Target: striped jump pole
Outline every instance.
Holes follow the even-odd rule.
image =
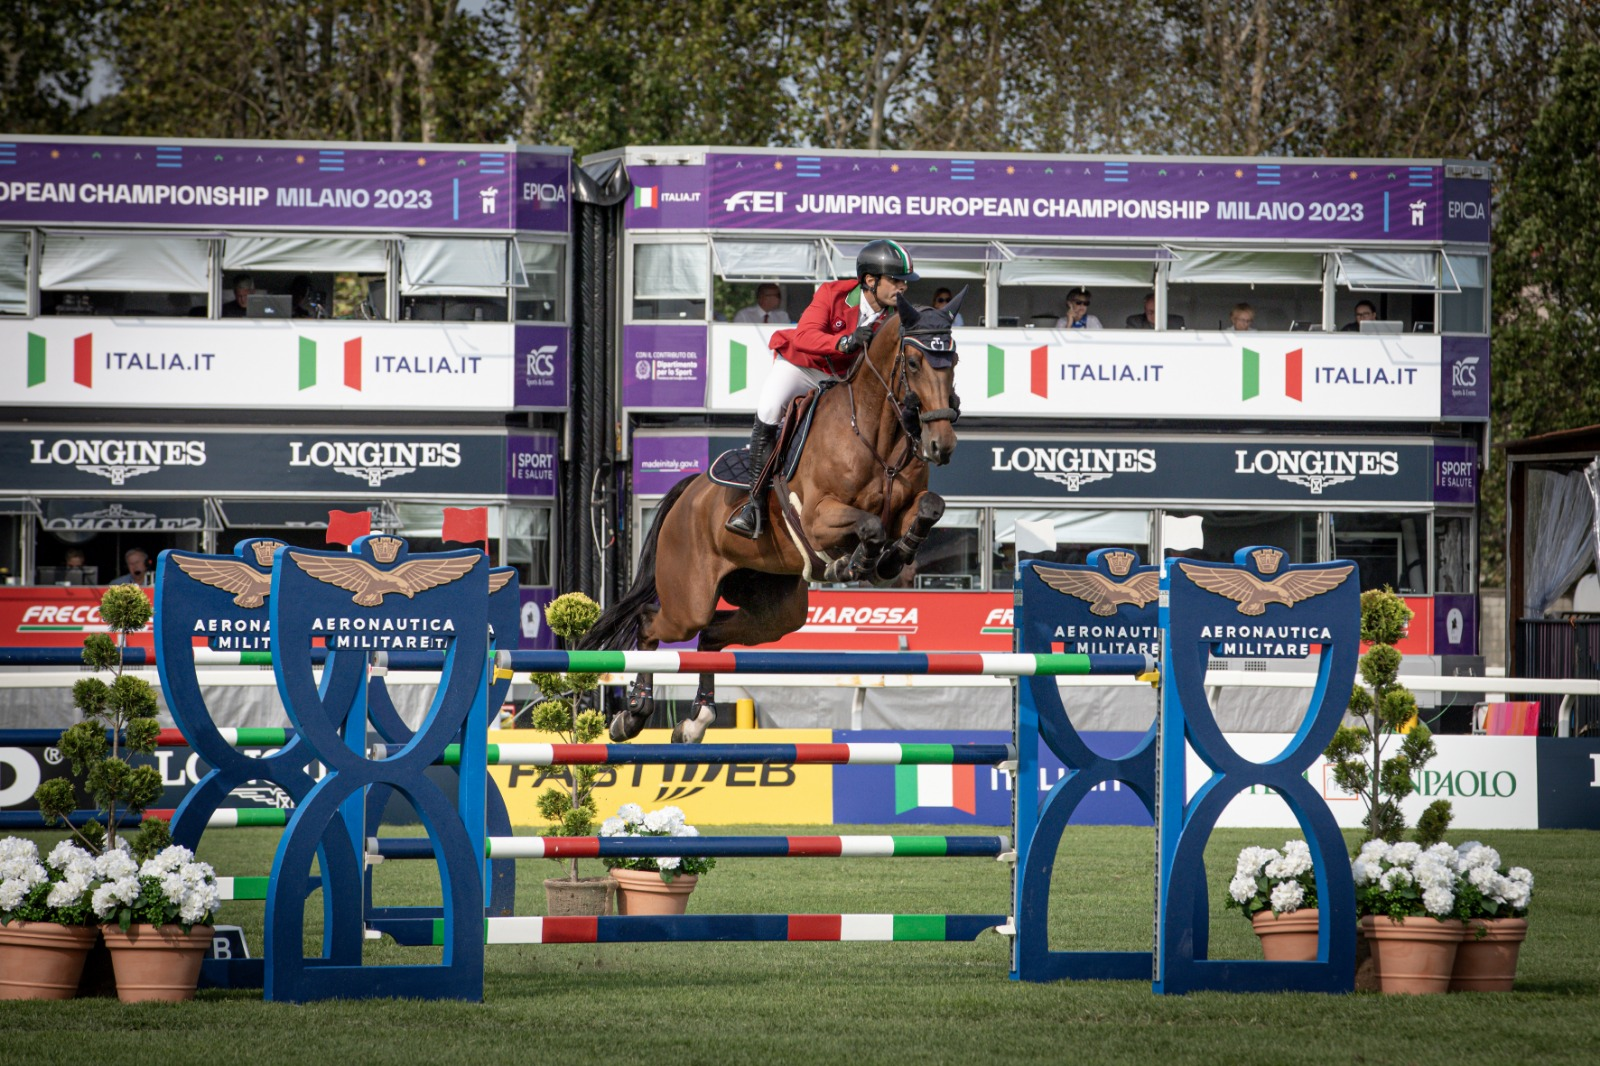
[[[244,747],[280,748],[288,744],[296,732],[289,728],[246,728],[220,727],[216,731],[230,747]],[[63,729],[29,728],[0,731],[0,743],[22,747],[52,747],[58,745]],[[156,743],[157,748],[186,748],[190,743],[177,728],[159,730]]]
[[[603,917],[492,917],[485,920],[486,945],[684,942],[722,941],[727,942],[947,942],[974,941],[982,932],[1008,924],[1006,915],[958,914],[890,914],[736,915],[609,916]],[[432,945],[445,945],[444,921],[434,920]]]
[[[1015,748],[1011,744],[975,745],[888,743],[712,744],[693,745],[601,744],[557,744],[517,743],[488,745],[489,766],[544,766],[666,764],[898,765],[996,765],[1016,759]],[[460,765],[460,745],[448,745],[439,762],[447,766]],[[371,757],[381,759],[398,750],[398,746],[378,744],[371,747]]]
[[[486,839],[487,859],[542,859],[668,857],[1000,857],[1010,849],[1006,836],[860,836],[688,836],[545,837],[541,836],[490,837]],[[430,838],[368,837],[366,849],[369,860],[433,859],[434,855]]]
[[[516,671],[615,673],[684,673],[897,674],[947,676],[1131,675],[1156,670],[1155,659],[1145,655],[1093,655],[1069,654],[739,651],[713,652],[665,651],[515,651],[501,656],[500,665]]]
[[[273,808],[220,808],[211,815],[206,825],[210,828],[285,827],[293,811]],[[46,821],[38,811],[0,811],[0,829],[49,829],[60,823]],[[158,818],[169,822],[175,815],[175,809],[149,809],[141,814],[132,812],[119,816],[119,824],[130,827],[140,825],[145,818]],[[104,821],[103,813],[96,810],[76,810],[67,815],[69,824],[75,827],[81,827],[91,821]]]

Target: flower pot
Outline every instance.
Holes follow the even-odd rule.
[[[194,926],[187,934],[176,924],[161,925],[132,924],[126,932],[114,925],[103,926],[102,935],[111,951],[119,1001],[125,1002],[159,1001],[174,1002],[190,1000],[194,996],[202,961],[212,942],[213,929],[209,926]]]
[[[1370,947],[1381,991],[1387,994],[1434,994],[1448,991],[1456,953],[1461,937],[1460,922],[1448,922],[1425,916],[1412,916],[1402,922],[1383,916],[1367,916],[1360,919],[1360,928]]]
[[[547,897],[546,915],[551,916],[602,916],[610,913],[615,883],[610,877],[584,878],[574,881],[563,878],[546,879],[544,883]]]
[[[0,1000],[29,999],[70,999],[76,994],[86,955],[100,934],[96,926],[73,926],[42,922],[13,921],[0,927]]]
[[[1263,956],[1267,961],[1314,961],[1318,957],[1319,910],[1302,908],[1291,912],[1276,915],[1269,909],[1257,912],[1251,919],[1255,933],[1260,938]]]
[[[1526,936],[1528,922],[1520,918],[1473,919],[1465,923],[1449,985],[1449,991],[1512,991],[1520,947]],[[1477,933],[1484,929],[1484,935],[1480,938]]]
[[[610,874],[617,882],[618,913],[625,915],[668,915],[685,913],[688,899],[699,879],[694,875],[675,876],[670,882],[663,881],[659,872],[616,869]]]

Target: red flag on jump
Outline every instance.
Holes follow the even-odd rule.
[[[349,512],[330,509],[326,537],[326,543],[349,545],[356,539],[371,532],[371,513],[367,511]]]
[[[445,507],[443,511],[442,537],[443,541],[471,544],[485,543],[488,539],[488,507],[480,507],[468,509]]]

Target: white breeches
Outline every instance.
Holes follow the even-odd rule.
[[[779,423],[790,401],[810,390],[819,388],[824,381],[834,380],[835,376],[826,371],[797,366],[780,356],[774,355],[772,367],[765,380],[756,407],[756,417],[763,422],[773,426]]]

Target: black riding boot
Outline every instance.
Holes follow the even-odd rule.
[[[759,539],[763,531],[762,517],[766,508],[767,485],[763,472],[776,441],[778,426],[767,424],[756,418],[752,428],[749,448],[750,466],[750,487],[748,500],[725,524],[727,530],[753,540]]]

